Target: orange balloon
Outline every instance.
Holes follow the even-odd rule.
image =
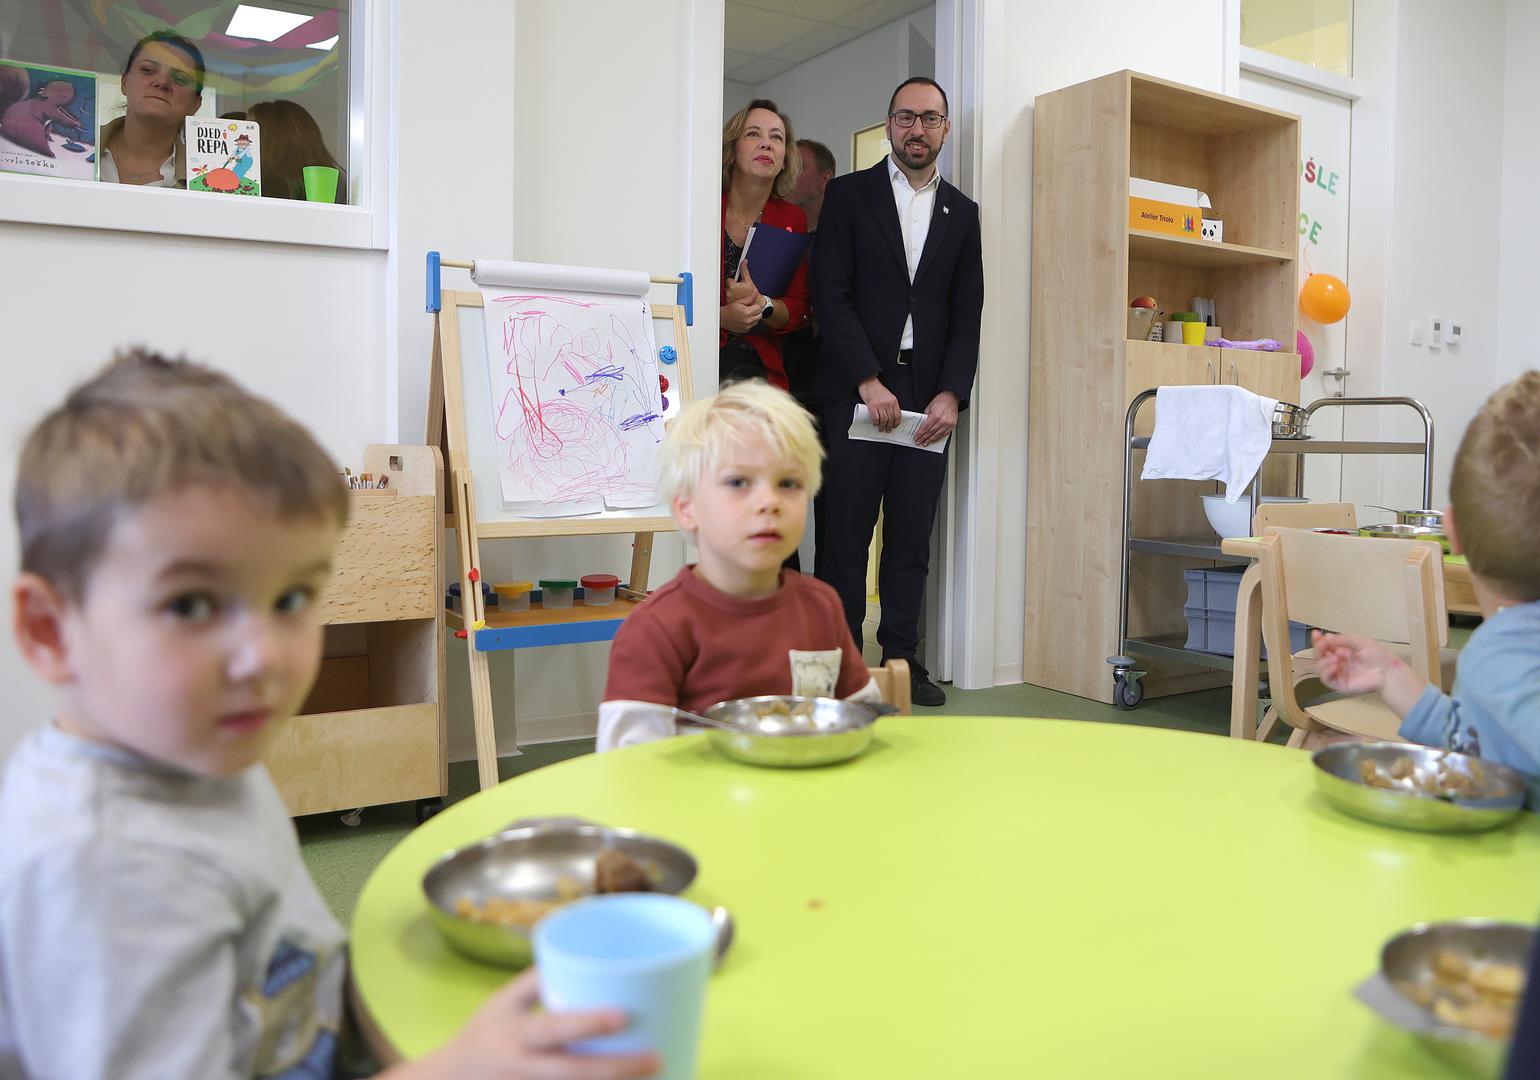
[[[1330,274],[1311,274],[1302,285],[1299,296],[1300,307],[1307,316],[1323,325],[1340,321],[1349,311],[1351,304],[1351,297],[1345,282]]]

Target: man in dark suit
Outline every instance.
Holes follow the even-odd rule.
[[[839,592],[855,639],[862,641],[867,554],[880,507],[885,517],[879,575],[881,618],[877,637],[884,659],[901,658],[911,663],[913,702],[939,706],[946,698],[918,662],[918,626],[928,568],[930,539],[944,476],[945,455],[920,449],[950,436],[969,395],[976,371],[983,288],[978,206],[938,175],[935,162],[950,130],[945,92],[931,79],[915,76],[899,86],[890,101],[886,131],[893,153],[873,168],[834,179],[826,187],[811,275],[813,310],[824,341],[818,378],[829,457],[822,494],[830,516],[819,573]],[[897,428],[903,411],[924,413],[910,447],[849,439],[852,410],[863,402],[881,431]]]

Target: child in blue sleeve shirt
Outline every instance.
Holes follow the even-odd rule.
[[[1540,561],[1535,542],[1540,533],[1540,371],[1532,371],[1496,392],[1472,421],[1459,446],[1450,480],[1452,506],[1445,511],[1444,524],[1453,550],[1468,556],[1473,585],[1484,620],[1461,652],[1451,695],[1421,680],[1404,661],[1376,642],[1354,635],[1316,633],[1317,674],[1329,688],[1348,693],[1375,692],[1404,719],[1398,734],[1409,741],[1481,756],[1517,769],[1529,779],[1529,806],[1540,810]]]

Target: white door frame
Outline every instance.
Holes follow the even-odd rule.
[[[1237,95],[1242,69],[1345,99],[1351,103],[1348,278],[1353,297],[1353,321],[1347,336],[1346,365],[1352,373],[1343,390],[1357,397],[1386,394],[1386,355],[1391,336],[1387,299],[1390,276],[1390,236],[1394,198],[1395,118],[1398,77],[1399,0],[1355,0],[1353,11],[1353,77],[1347,78],[1240,45],[1240,0],[1225,0],[1225,92]],[[1342,499],[1352,503],[1380,497],[1386,459],[1344,459]],[[1346,438],[1372,440],[1386,437],[1387,412],[1377,409],[1345,410]],[[1348,461],[1373,461],[1371,469],[1355,470],[1345,466]]]
[[[936,677],[970,689],[995,685],[994,656],[995,590],[983,583],[995,577],[997,555],[996,462],[992,451],[1003,403],[987,394],[988,377],[981,362],[979,382],[955,432],[938,517],[939,521],[927,587],[924,661]],[[985,28],[1003,22],[1003,0],[936,0],[936,79],[948,90],[954,132],[940,163],[945,176],[980,206],[983,221],[1000,220],[1004,196],[1000,183],[986,183],[981,119],[989,102],[999,100],[1004,78],[1000,45],[991,43]]]

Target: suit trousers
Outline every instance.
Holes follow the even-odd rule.
[[[880,508],[884,522],[878,581],[881,613],[877,637],[884,658],[917,659],[918,625],[923,606],[932,532],[945,473],[945,453],[932,453],[919,448],[848,439],[853,403],[824,400],[823,414],[828,453],[821,505],[829,521],[818,537],[828,551],[820,551],[817,574],[837,590],[855,641],[860,646],[866,609],[866,577],[868,554]],[[902,402],[913,396],[896,387],[890,387]],[[907,379],[907,371],[896,378]]]

